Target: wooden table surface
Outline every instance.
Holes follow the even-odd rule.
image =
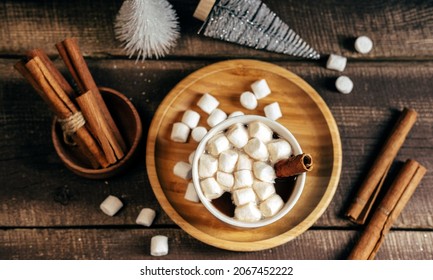
[[[192,17],[197,0],[171,0],[180,20],[181,36],[177,46],[164,58],[136,63],[127,57],[114,37],[113,21],[123,1],[53,1],[0,1],[0,259],[151,259],[149,252],[150,238],[158,233],[169,236],[170,253],[159,259],[345,259],[364,228],[350,223],[343,214],[401,110],[405,107],[414,108],[419,114],[418,119],[400,151],[393,166],[409,158],[417,160],[429,170],[383,243],[375,259],[433,259],[433,79],[433,1],[317,1],[269,0],[263,1],[324,56],[320,61],[309,61],[250,49],[197,35],[201,23]],[[190,236],[176,225],[162,210],[151,189],[145,167],[145,139],[153,114],[170,89],[190,73],[214,62],[237,58],[252,58],[274,63],[290,70],[306,80],[320,95],[329,107],[338,125],[343,149],[343,166],[339,185],[330,205],[313,226],[294,240],[272,249],[248,253],[227,251],[204,244]],[[109,180],[92,180],[79,177],[65,168],[55,152],[50,137],[51,113],[27,82],[13,69],[13,65],[31,48],[43,48],[62,71],[66,71],[53,45],[71,35],[77,37],[97,84],[121,90],[134,103],[142,119],[144,135],[141,152],[136,163],[125,173]],[[339,73],[325,68],[326,58],[331,52],[348,57],[348,64],[344,73],[354,81],[354,91],[348,95],[339,94],[333,84]],[[103,215],[98,206],[110,194],[118,196],[125,202],[124,208],[114,217]],[[373,52],[365,55],[355,53],[353,46],[354,37],[367,34],[374,42]],[[140,227],[134,221],[143,206],[157,210],[157,216],[151,228]]]

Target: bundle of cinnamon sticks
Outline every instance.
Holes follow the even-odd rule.
[[[75,83],[80,91],[76,92],[51,61],[44,51],[37,49],[32,50],[27,53],[27,58],[15,64],[15,69],[23,75],[47,104],[61,125],[64,134],[65,144],[77,145],[78,149],[88,161],[89,165],[96,169],[105,168],[116,163],[124,157],[126,150],[126,145],[98,89],[81,52],[76,38],[68,38],[56,45],[56,46]]]

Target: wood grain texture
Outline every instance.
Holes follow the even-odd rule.
[[[367,59],[377,58],[384,59],[395,59],[432,58],[433,39],[433,4],[432,0],[420,1],[354,1],[344,3],[334,0],[320,1],[320,6],[314,0],[300,1],[291,0],[287,1],[268,0],[264,2],[308,43],[322,54],[339,53],[349,57]],[[77,1],[48,1],[1,1],[0,6],[0,55],[17,55],[35,47],[44,48],[52,57],[57,55],[54,44],[70,36],[77,36],[85,55],[102,57],[113,56],[125,56],[119,42],[115,40],[113,28],[114,20],[122,2],[118,0]],[[292,57],[267,53],[197,35],[201,22],[192,16],[199,0],[172,0],[171,2],[179,17],[182,37],[176,48],[170,52],[170,56],[220,58],[235,57],[262,57],[289,60],[297,60]],[[353,47],[354,39],[362,34],[372,38],[374,45],[373,51],[367,55],[356,54]]]

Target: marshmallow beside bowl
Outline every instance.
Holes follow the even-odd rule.
[[[208,141],[217,134],[225,132],[228,128],[234,124],[239,123],[246,125],[253,122],[258,121],[266,125],[281,138],[287,140],[292,147],[292,151],[294,155],[301,154],[302,150],[298,142],[289,130],[279,123],[270,119],[256,115],[243,115],[229,118],[212,128],[203,138],[200,142],[196,150],[192,165],[192,177],[194,186],[201,202],[212,215],[221,221],[229,225],[239,228],[256,228],[265,226],[275,222],[286,215],[294,206],[300,197],[304,187],[306,178],[306,174],[304,173],[297,175],[293,191],[281,210],[271,217],[261,219],[261,220],[253,222],[240,221],[223,213],[215,207],[211,200],[205,197],[200,185],[200,180],[198,172],[198,165],[201,155],[205,152]]]

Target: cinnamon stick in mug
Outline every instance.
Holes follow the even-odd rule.
[[[303,153],[298,155],[292,156],[287,159],[281,160],[275,163],[274,167],[276,175],[279,178],[294,176],[306,172],[313,170],[313,160],[310,154]]]

